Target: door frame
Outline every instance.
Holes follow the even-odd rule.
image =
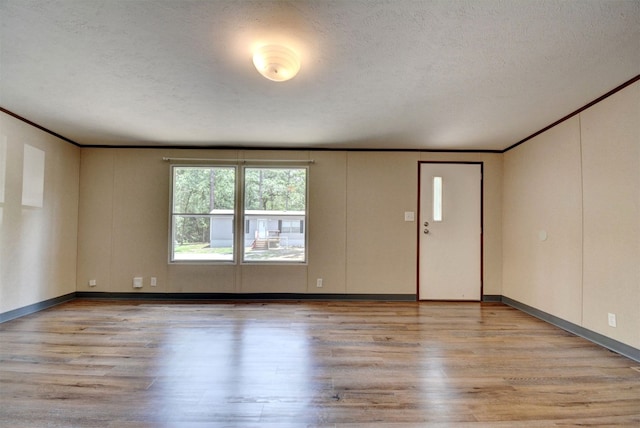
[[[416,274],[416,301],[420,302],[420,240],[422,227],[421,198],[421,168],[422,164],[467,164],[480,165],[480,170],[481,174],[480,181],[480,301],[482,303],[484,294],[484,161],[418,161],[418,176],[417,211],[416,239],[417,247]],[[466,300],[455,300],[455,302],[463,302]]]

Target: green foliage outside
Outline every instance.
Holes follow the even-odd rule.
[[[294,168],[283,169],[279,168],[245,168],[245,210],[305,211],[306,203],[306,169]]]
[[[235,168],[227,167],[181,167],[174,170],[174,204],[173,211],[177,214],[209,214],[212,209],[234,209],[235,189]]]
[[[174,172],[173,212],[174,216],[174,239],[179,246],[190,244],[208,242],[210,234],[210,214],[213,209],[234,210],[235,204],[235,181],[236,167],[175,167]],[[303,211],[306,207],[306,168],[245,168],[245,210]]]

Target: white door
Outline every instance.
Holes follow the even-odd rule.
[[[256,238],[262,239],[266,239],[267,237],[267,220],[265,219],[258,219],[257,222],[257,231]]]
[[[419,240],[419,300],[466,300],[477,301],[481,300],[482,278],[481,262],[482,256],[481,196],[482,192],[482,164],[447,163],[420,163],[420,217]]]

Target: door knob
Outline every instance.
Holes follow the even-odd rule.
[[[425,221],[424,224],[425,227],[429,226],[429,222],[427,221]]]
[[[426,234],[430,233],[429,232],[429,230],[428,229],[424,229],[423,233]]]

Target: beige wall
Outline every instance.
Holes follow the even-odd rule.
[[[404,222],[404,211],[417,211],[417,166],[419,160],[479,160],[485,162],[485,294],[501,294],[501,189],[502,163],[500,154],[423,154],[416,152],[277,151],[168,150],[155,149],[82,149],[81,171],[78,282],[78,291],[133,292],[132,277],[144,276],[143,292],[254,292],[389,294],[416,294],[416,222]],[[314,159],[309,176],[308,265],[214,265],[168,264],[169,165],[162,157],[281,159]],[[158,277],[158,287],[150,287],[150,276]],[[316,278],[323,278],[323,288],[316,288]],[[97,287],[87,286],[90,279],[97,280]]]
[[[0,112],[0,156],[6,156],[3,163],[6,167],[4,180],[0,177],[4,198],[0,202],[0,313],[27,306],[76,291],[76,269],[78,217],[78,197],[80,149],[12,117]],[[41,206],[23,206],[23,171],[25,143],[44,154],[44,192]]]
[[[504,154],[503,229],[503,295],[640,349],[640,84],[636,83],[587,110]],[[607,327],[608,312],[618,315],[617,328]]]
[[[582,303],[582,211],[579,124],[579,117],[574,117],[532,140],[506,153],[504,169],[504,200],[503,211],[504,261],[503,294],[516,300],[577,324],[581,323]]]
[[[582,154],[583,169],[584,241],[583,323],[585,327],[640,349],[640,82],[634,85],[594,106],[581,114]],[[607,313],[615,313],[617,317],[617,328],[608,327]]]
[[[415,294],[417,285],[416,280],[416,222],[404,222],[404,211],[417,211],[417,171],[418,153],[364,152],[349,152],[347,156],[347,250],[347,291],[353,293],[388,293]]]

